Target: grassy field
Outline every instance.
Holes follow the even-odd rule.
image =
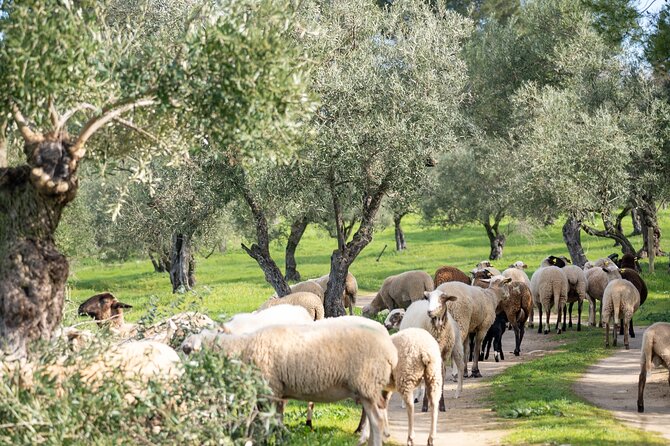
[[[491,403],[502,416],[521,418],[506,441],[511,443],[634,444],[654,442],[655,438],[622,426],[607,414],[584,402],[570,390],[571,384],[587,366],[607,353],[600,347],[600,331],[593,329],[580,334],[568,333],[561,353],[511,368],[495,379]],[[68,306],[67,320],[74,320],[76,304],[95,293],[107,290],[136,308],[127,313],[128,320],[137,320],[155,304],[165,315],[194,304],[216,318],[257,308],[273,291],[265,281],[258,265],[240,249],[230,249],[224,254],[216,254],[207,259],[199,258],[197,265],[197,286],[194,292],[184,295],[172,295],[168,275],[154,273],[150,262],[144,259],[118,264],[97,263],[86,260],[74,260],[69,285],[72,304]],[[416,217],[407,217],[404,226],[409,250],[395,253],[392,227],[378,232],[374,240],[358,258],[350,270],[358,279],[361,294],[373,293],[387,276],[408,270],[419,269],[431,273],[445,263],[469,271],[478,262],[487,258],[489,249],[483,228],[475,225],[449,229],[423,226]],[[355,438],[351,433],[358,422],[359,408],[349,403],[316,406],[316,431],[310,432],[302,427],[306,405],[297,403],[290,405],[286,418],[292,444],[353,444]],[[513,230],[508,239],[503,261],[494,262],[501,270],[519,258],[529,265],[530,274],[547,254],[567,254],[562,238],[560,224],[534,229],[509,224]],[[320,276],[328,271],[330,255],[336,244],[326,232],[316,227],[309,227],[297,251],[298,269],[304,278]],[[638,324],[670,319],[668,260],[664,257],[657,260],[655,275],[643,274],[650,290],[649,298],[634,319]],[[610,240],[583,236],[582,241],[588,258],[594,259],[619,251]],[[548,373],[558,377],[561,384],[549,394],[539,390]],[[661,214],[661,230],[666,237],[670,236],[670,212]],[[278,243],[273,246],[274,259],[283,267],[283,246]],[[633,237],[634,246],[641,246],[641,237]],[[387,249],[379,261],[375,260],[386,244]],[[662,246],[668,251],[670,242],[665,238]]]

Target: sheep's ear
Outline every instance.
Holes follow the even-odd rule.
[[[506,283],[510,283],[512,282],[512,278],[510,277],[508,277],[504,279],[503,278],[502,283],[508,284]]]
[[[425,291],[424,292],[424,298],[426,299],[430,299],[431,292]]]
[[[440,297],[443,304],[449,301],[454,301],[458,298],[455,296],[450,296],[444,293],[442,293]]]
[[[127,308],[132,308],[132,305],[127,304],[122,302],[116,301],[118,302],[114,302],[111,307],[112,309]]]
[[[524,263],[522,266],[522,269],[527,269],[528,265]]]
[[[602,270],[607,273],[609,273],[609,270],[607,268],[603,267],[602,266]]]

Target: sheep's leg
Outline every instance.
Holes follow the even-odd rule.
[[[563,332],[567,331],[567,325],[566,321],[567,317],[566,318],[567,308],[567,304],[564,304],[563,310],[562,329]],[[560,335],[560,330],[559,333]]]
[[[308,404],[307,417],[305,425],[306,424],[311,430],[313,427],[312,420],[314,405],[314,403],[310,401]]]
[[[629,324],[629,335],[631,338],[635,338],[635,334],[633,324],[633,322],[632,317]]]
[[[481,354],[479,360],[482,361],[486,359],[487,360],[488,360],[493,339],[487,335],[484,340]],[[494,354],[495,352],[495,345],[494,347]],[[484,353],[485,350],[485,355]]]
[[[588,322],[587,322],[589,326],[595,326],[595,312],[596,300],[589,295],[588,294],[589,309]]]
[[[504,354],[502,346],[502,334],[501,334],[497,337],[498,351],[500,355],[500,360],[503,360],[504,362]]]
[[[538,332],[536,333],[541,334],[542,332],[542,307],[541,303],[538,303],[539,324]]]
[[[464,352],[463,361],[464,366],[463,369],[463,378],[467,378],[468,376],[468,367],[467,367],[469,351],[469,336],[466,336],[466,338],[463,342],[463,354]]]
[[[609,347],[609,322],[608,320],[605,324],[605,347]]]
[[[534,328],[534,309],[535,305],[532,303],[531,305],[529,317],[529,325],[528,323],[529,328]],[[541,311],[540,309],[540,313],[541,315]]]
[[[415,435],[414,424],[414,406],[412,400],[412,394],[411,390],[406,392],[402,393],[402,398],[405,403],[407,407],[408,429],[407,446],[413,446],[414,442]]]
[[[452,365],[457,367],[459,373],[458,380],[457,388],[455,394],[455,398],[459,398],[462,391],[463,379],[465,375],[464,367],[465,368],[463,352],[460,347],[460,342],[454,345],[451,353]],[[446,373],[443,376],[443,381],[446,380]]]
[[[438,401],[438,394],[442,404],[444,403],[443,389],[444,375],[440,376],[428,376],[431,374],[424,372],[424,380],[426,383],[426,393],[430,393],[431,417],[431,425],[427,443],[428,446],[433,446],[434,437],[436,436],[436,430],[438,418],[438,410],[435,403]]]
[[[617,346],[617,322],[619,321],[615,320],[612,322],[614,323],[613,330],[613,343],[612,341],[613,346]]]
[[[620,319],[619,330],[619,335],[624,335],[624,319],[622,318]]]
[[[366,423],[367,419],[365,409],[363,406],[361,413],[361,415],[358,426],[354,432],[355,434],[358,433],[358,434],[362,433]]]
[[[549,333],[550,327],[550,311],[551,311],[550,307],[548,308],[547,308],[545,312],[546,316],[546,323],[545,327],[544,332],[545,335]],[[560,311],[559,309],[558,316],[559,318],[560,316]]]
[[[478,355],[475,355],[473,360],[472,371],[470,376],[474,378],[482,377],[478,367],[479,358]],[[486,335],[482,331],[478,331],[475,336],[475,345],[476,351],[480,351],[483,338]]]
[[[643,396],[646,382],[647,372],[644,366],[643,366],[641,371],[639,375],[638,390],[637,409],[639,413],[644,413],[644,403]],[[670,382],[670,374],[669,376],[669,384]]]
[[[570,302],[568,311],[569,315],[569,322],[568,327],[572,328],[573,324],[572,322],[572,318],[573,308],[574,302]]]
[[[629,350],[629,332],[628,334],[629,322],[625,320],[624,320],[623,324],[624,338],[624,345],[626,350]]]
[[[515,356],[519,356],[520,352],[520,347],[522,335],[523,325],[519,326],[518,322],[515,322],[512,326],[515,336],[515,345],[514,354]]]
[[[367,416],[365,426],[359,438],[359,446],[363,445],[367,439],[369,446],[382,446],[382,440],[381,429],[383,425],[383,417],[382,410],[372,401],[366,398],[361,401]],[[369,437],[366,436],[369,430]]]
[[[601,328],[603,327],[602,312],[603,302],[602,298],[600,301],[599,312],[599,323],[598,327]]]
[[[577,327],[577,331],[581,331],[581,319],[583,303],[583,299],[578,301],[578,316]]]

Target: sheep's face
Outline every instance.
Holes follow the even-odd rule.
[[[528,268],[527,267],[527,265],[522,261],[517,261],[515,262],[509,266],[509,268],[524,269]]]
[[[189,335],[181,344],[180,348],[184,353],[189,354],[202,350],[204,346],[212,344],[216,338],[221,332],[215,329],[203,329],[200,333],[194,334]]]
[[[429,301],[428,314],[434,327],[439,328],[446,322],[447,316],[446,302],[456,300],[456,296],[449,296],[439,289],[429,292],[424,292],[424,297]]]
[[[492,264],[487,260],[480,262],[476,265],[476,270],[480,270],[486,268],[492,267]]]
[[[401,323],[405,313],[405,309],[395,309],[391,311],[385,320],[384,325],[387,329],[395,329],[399,328],[400,323]]]
[[[501,299],[509,298],[509,285],[512,281],[512,278],[506,277],[501,275],[492,276],[490,279],[482,279],[483,282],[488,283],[490,289],[497,291],[501,295]]]

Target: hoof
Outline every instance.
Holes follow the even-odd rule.
[[[514,353],[515,356],[519,356],[520,355],[520,351],[519,350],[515,350]]]
[[[562,330],[560,328],[558,329],[557,330],[557,334],[562,334]]]
[[[500,360],[500,355],[496,352],[494,355],[495,362],[499,362]]]
[[[414,404],[417,404],[419,401],[419,399],[417,398],[414,399]]]
[[[427,442],[427,446],[432,446],[434,445],[433,440],[432,438],[429,438]]]
[[[633,338],[635,338],[635,333],[633,332],[634,333],[630,333],[630,337]]]
[[[644,411],[644,405],[642,404],[638,404],[638,405],[637,409],[639,413],[643,413]]]
[[[441,412],[446,412],[446,407],[444,401],[443,401],[439,404],[438,409],[438,411]]]
[[[482,376],[479,370],[473,370],[470,376],[470,377],[475,378],[481,378]]]
[[[413,446],[414,444],[413,440],[409,439],[408,438],[407,445],[408,446]]]
[[[428,406],[426,405],[424,406],[422,406],[421,411],[425,413],[426,412],[428,411]]]
[[[311,431],[313,428],[312,420],[306,420],[305,425],[310,428]]]
[[[544,334],[546,335],[550,332],[548,330],[544,330]]]
[[[625,344],[625,350],[629,350],[629,345],[627,344]]]
[[[454,375],[452,375],[452,381],[454,382],[458,382],[458,375],[456,374]]]

